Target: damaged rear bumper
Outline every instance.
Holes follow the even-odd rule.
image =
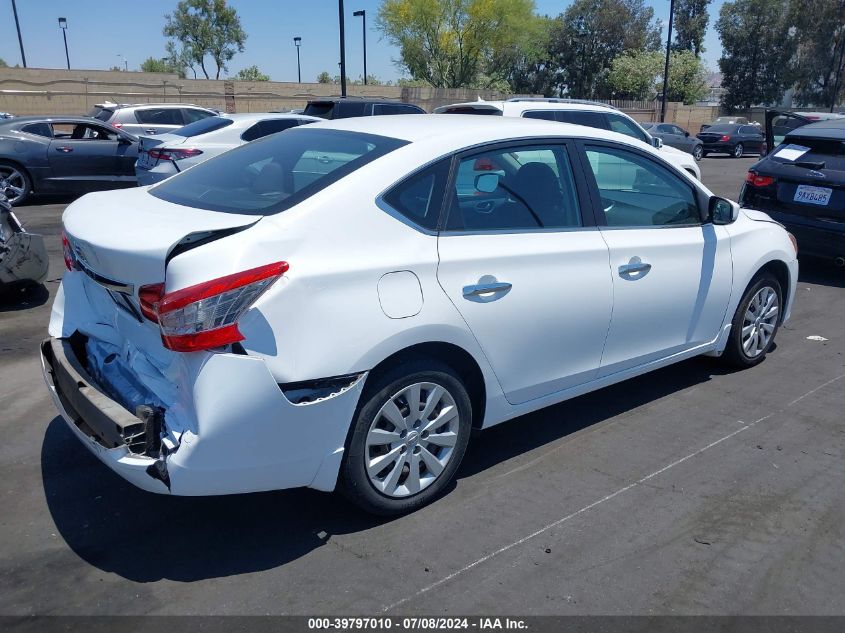
[[[365,374],[351,377],[348,384],[332,394],[319,393],[315,399],[290,402],[261,359],[237,354],[185,354],[178,387],[180,397],[160,418],[134,415],[108,395],[85,367],[85,359],[79,359],[69,338],[49,338],[41,344],[41,358],[44,377],[57,409],[79,440],[108,467],[133,484],[150,492],[190,496],[242,493],[296,487],[309,487],[329,491],[334,489],[350,424],[364,383]],[[173,441],[173,427],[180,430]]]

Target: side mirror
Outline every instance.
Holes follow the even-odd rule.
[[[733,223],[737,220],[739,212],[739,206],[735,203],[722,197],[712,196],[709,201],[709,220],[716,225],[725,225]]]
[[[663,146],[663,140],[660,138],[656,137],[652,137],[652,145],[657,149],[661,149]]]
[[[487,173],[476,176],[475,181],[475,189],[480,192],[485,193],[493,193],[499,186],[499,175],[494,173]]]
[[[688,131],[686,131],[684,132],[685,136],[685,137],[689,137],[690,135]]]

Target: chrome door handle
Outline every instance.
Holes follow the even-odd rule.
[[[476,296],[493,293],[507,291],[512,288],[512,284],[507,282],[497,282],[493,283],[489,283],[466,286],[463,289],[463,296],[466,297]]]
[[[73,152],[73,148],[71,147],[64,146],[62,147],[57,147],[57,151],[64,153],[69,153]]]
[[[154,135],[157,133],[157,129],[153,128],[149,128],[151,129],[146,129],[144,132],[147,134]]]
[[[647,273],[652,268],[651,264],[640,261],[636,257],[637,261],[632,260],[630,263],[618,267],[619,275],[629,275],[639,273]]]

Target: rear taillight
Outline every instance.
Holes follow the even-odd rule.
[[[728,135],[723,135],[720,137],[720,141],[722,142],[726,142],[730,141],[730,136]]]
[[[199,284],[162,295],[163,285],[143,286],[140,292],[146,290],[146,299],[141,297],[142,309],[146,317],[158,321],[164,346],[172,350],[183,352],[197,351],[227,345],[243,340],[243,336],[238,329],[237,321],[249,308],[289,267],[286,262],[277,262]]]
[[[66,234],[63,230],[61,235],[63,251],[64,262],[68,271],[72,271],[77,268],[75,256]]]
[[[771,185],[775,183],[775,178],[768,176],[762,176],[753,171],[748,171],[745,182],[755,187],[766,187]]]
[[[141,311],[144,317],[154,322],[158,323],[158,315],[157,313],[158,305],[164,295],[165,283],[158,283],[156,284],[147,285],[139,287],[139,298]]]
[[[176,149],[154,148],[148,152],[150,158],[158,160],[179,160],[195,156],[201,155],[203,152],[197,149]]]

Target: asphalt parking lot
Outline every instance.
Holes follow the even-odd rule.
[[[36,345],[46,334],[50,305],[63,269],[59,231],[65,200],[38,200],[16,212],[28,230],[46,234],[52,265],[46,288],[8,299],[0,307],[0,497],[0,614],[629,614],[845,614],[842,578],[845,555],[845,271],[804,261],[792,322],[779,332],[777,349],[757,369],[729,372],[710,359],[694,359],[503,424],[473,438],[454,490],[432,505],[400,519],[380,520],[362,514],[338,496],[303,490],[197,499],[159,497],[134,489],[89,455],[58,417],[42,381]],[[746,170],[756,159],[707,158],[701,162],[704,182],[718,194],[736,198]]]

